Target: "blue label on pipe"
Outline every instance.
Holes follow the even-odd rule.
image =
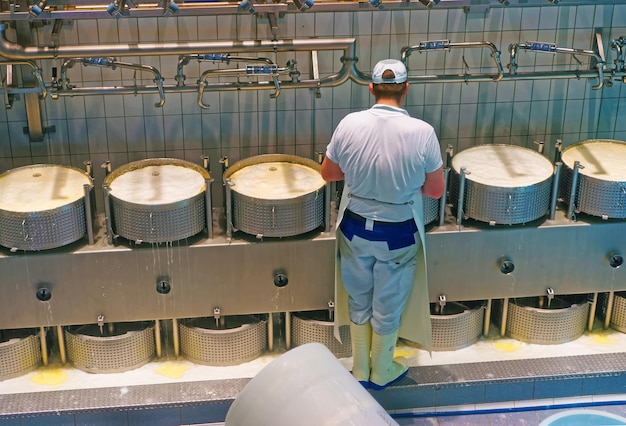
[[[107,58],[103,58],[93,57],[91,58],[85,58],[83,61],[84,64],[89,65],[98,65],[107,66],[111,64],[111,61]]]
[[[435,41],[423,41],[419,43],[419,49],[422,50],[438,50],[449,49],[450,45],[450,41],[448,40],[439,40]]]
[[[277,67],[273,65],[272,66],[268,65],[248,65],[246,68],[246,72],[248,75],[261,74],[273,74],[277,72]]]
[[[549,52],[555,52],[557,47],[555,43],[551,43],[531,42],[527,42],[526,45],[530,50]]]
[[[228,54],[218,53],[207,53],[200,57],[205,60],[218,61],[224,61],[228,60]]]

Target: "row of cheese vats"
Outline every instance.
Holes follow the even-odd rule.
[[[481,145],[448,156],[449,190],[442,200],[426,199],[424,210],[426,224],[443,220],[446,204],[451,206],[458,226],[466,219],[494,225],[521,226],[553,215],[557,197],[567,205],[569,219],[580,213],[614,221],[626,218],[626,142],[610,140],[587,140],[561,150],[558,143],[554,164],[538,151],[511,145]],[[205,163],[203,167],[178,159],[145,159],[108,171],[103,183],[106,233],[109,243],[123,241],[158,244],[187,239],[207,229],[212,239],[211,177]],[[320,175],[318,162],[296,156],[277,154],[246,158],[225,169],[222,179],[225,189],[227,237],[237,232],[267,238],[307,237],[316,230],[329,229],[329,188]],[[61,165],[35,165],[16,168],[0,175],[0,242],[9,257],[18,252],[60,248],[86,238],[92,243],[94,206],[93,180],[89,166],[86,171]],[[77,368],[90,372],[118,372],[135,368],[162,354],[160,320],[131,323],[103,323],[57,328],[64,356]],[[178,353],[194,362],[212,365],[233,365],[253,359],[268,349],[268,340],[273,340],[271,314],[175,319],[172,324]],[[497,314],[505,309],[507,335],[531,343],[563,343],[582,335],[591,313],[585,296],[519,298],[493,305],[494,321],[505,317]],[[452,350],[475,343],[489,323],[484,302],[443,302],[430,306],[435,350]],[[42,329],[0,330],[0,380],[11,378],[35,368],[47,358],[46,331]],[[348,328],[342,330],[342,344],[332,337],[332,310],[284,314],[288,344],[295,346],[314,341],[325,343],[337,357],[351,356]],[[610,299],[600,299],[600,315],[606,314],[608,303],[612,303],[610,325],[621,331],[626,331],[626,294],[618,293]]]

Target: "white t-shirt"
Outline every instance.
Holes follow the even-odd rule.
[[[403,221],[412,217],[410,206],[406,204],[416,192],[420,191],[425,179],[425,174],[433,172],[443,165],[439,142],[433,127],[424,121],[411,117],[404,109],[381,105],[375,105],[370,109],[349,114],[341,120],[334,132],[326,152],[328,158],[339,165],[345,175],[346,191],[355,196],[350,199],[348,207],[356,213],[368,218],[384,221]]]

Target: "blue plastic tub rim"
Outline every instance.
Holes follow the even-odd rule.
[[[574,409],[552,415],[541,422],[538,426],[597,426],[601,425],[605,426],[616,425],[626,425],[626,418],[615,414],[595,410],[585,409]]]

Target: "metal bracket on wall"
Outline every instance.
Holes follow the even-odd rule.
[[[49,42],[50,47],[58,47],[59,45],[59,36],[64,24],[64,20],[60,19],[55,19],[54,22],[50,37],[50,44]]]
[[[274,38],[274,39],[278,36],[279,28],[277,20],[285,14],[274,12],[269,12],[261,14],[260,15],[259,17],[264,17],[268,19],[268,24],[270,28],[271,33]]]
[[[468,6],[465,6],[463,9],[466,15],[482,15],[486,16],[489,12],[490,11],[490,7],[489,5],[479,4],[472,4]]]
[[[603,28],[596,27],[593,34],[591,42],[591,50],[596,53],[597,57],[591,57],[589,64],[589,69],[593,70],[600,66],[604,68],[606,63],[606,58],[603,43],[602,32]],[[609,76],[604,78],[604,83],[608,85],[609,87],[612,86],[612,80]],[[599,64],[598,58],[603,62]]]
[[[594,34],[593,34],[591,42],[591,50],[595,52],[602,61],[603,64],[605,64],[606,60],[603,43],[602,34],[602,28],[595,28]],[[590,64],[590,69],[596,69],[598,62],[596,57],[592,57]]]

